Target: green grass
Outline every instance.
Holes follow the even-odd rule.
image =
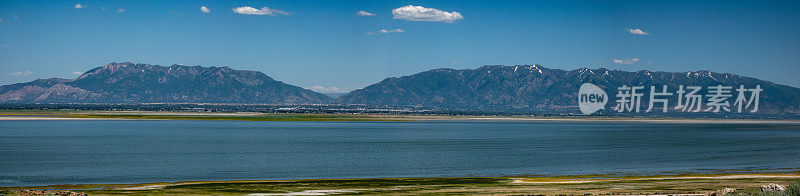
[[[506,181],[505,179],[495,178],[425,178],[399,179],[389,178],[387,179],[330,179],[287,181],[255,182],[224,182],[197,184],[190,184],[169,186],[162,189],[152,190],[131,191],[109,190],[94,190],[82,191],[91,194],[113,194],[158,195],[185,194],[210,194],[233,195],[240,195],[252,193],[277,193],[300,192],[307,190],[341,190],[356,189],[360,191],[349,194],[368,194],[395,193],[430,190],[434,190],[442,188],[492,186],[500,185]]]

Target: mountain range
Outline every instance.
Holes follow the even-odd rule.
[[[155,65],[126,63],[111,63],[104,66],[91,69],[75,79],[71,80],[57,78],[36,80],[31,82],[0,86],[0,102],[9,103],[230,103],[289,104],[312,103],[327,103],[333,101],[328,96],[275,80],[261,72],[251,71],[235,70],[228,67],[209,67],[174,65],[167,67]]]
[[[540,65],[494,66],[485,66],[475,69],[436,69],[402,77],[393,77],[335,98],[275,80],[260,72],[237,70],[226,67],[209,67],[174,65],[167,67],[155,65],[126,63],[113,63],[87,71],[76,79],[40,79],[31,82],[0,86],[0,103],[194,103],[289,104],[360,104],[378,106],[423,106],[459,110],[542,112],[577,112],[577,89],[584,83],[594,83],[609,93],[609,105],[614,105],[616,88],[622,86],[646,86],[648,92],[651,85],[660,88],[665,85],[673,92],[681,85],[701,86],[705,87],[719,85],[737,87],[742,84],[751,89],[757,85],[762,89],[759,113],[800,115],[800,89],[754,78],[726,73],[719,73],[706,70],[685,72],[627,71],[585,68],[574,70],[549,69]],[[648,96],[641,98],[646,108]],[[670,98],[670,103],[675,103],[675,98]]]
[[[524,65],[510,66],[496,65],[482,67],[475,69],[436,69],[398,78],[388,78],[378,83],[351,92],[337,99],[338,103],[376,105],[415,105],[487,111],[507,111],[540,112],[556,111],[573,112],[577,111],[577,103],[578,88],[584,83],[592,83],[604,89],[609,95],[608,105],[615,106],[617,87],[626,86],[644,86],[645,95],[649,95],[649,86],[656,86],[660,91],[664,84],[674,94],[679,85],[709,87],[719,85],[730,86],[734,88],[744,85],[748,88],[753,88],[759,84],[761,89],[759,112],[767,114],[800,114],[800,89],[763,80],[726,73],[718,73],[706,70],[685,72],[659,72],[645,71],[632,72],[616,70],[583,68],[570,71],[546,68],[539,65]],[[642,106],[646,107],[650,97],[642,96]],[[678,96],[672,96],[669,102],[675,104]],[[736,97],[730,100],[731,105]],[[707,94],[705,90],[699,93]],[[736,91],[732,90],[734,96]]]

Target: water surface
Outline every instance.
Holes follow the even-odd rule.
[[[461,121],[413,122],[261,122],[239,121],[191,121],[169,120],[155,121],[93,120],[57,121],[0,121],[0,186],[14,186],[89,183],[130,183],[199,180],[344,178],[530,175],[622,174],[663,174],[728,170],[747,170],[800,168],[800,126],[794,125],[606,123],[465,122]]]

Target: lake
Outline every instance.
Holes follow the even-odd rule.
[[[122,120],[35,120],[31,121],[0,121],[0,186],[18,186],[86,183],[130,183],[201,180],[346,178],[537,175],[618,174],[644,175],[654,174],[773,171],[800,169],[800,125],[615,123],[447,121],[409,122],[262,122],[240,121]]]

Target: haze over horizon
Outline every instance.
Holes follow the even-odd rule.
[[[92,68],[112,62],[129,62],[168,66],[174,64],[210,66],[228,66],[234,69],[261,71],[277,80],[321,92],[346,92],[378,82],[388,77],[397,77],[438,68],[473,69],[483,65],[506,65],[539,64],[548,68],[571,70],[586,67],[634,71],[643,70],[677,72],[704,70],[748,76],[800,88],[800,65],[800,18],[798,1],[676,1],[662,2],[640,1],[403,1],[399,2],[377,1],[241,1],[237,2],[215,1],[2,1],[0,8],[0,85],[31,81],[38,78],[73,78]]]

